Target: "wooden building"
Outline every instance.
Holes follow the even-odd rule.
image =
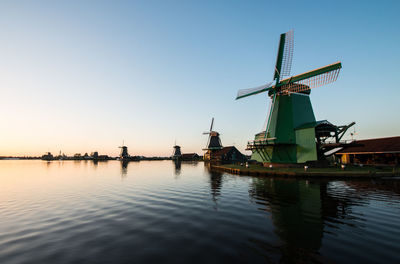
[[[196,153],[183,153],[185,154],[181,154],[180,159],[183,161],[188,161],[201,160],[201,156],[200,156]]]
[[[345,164],[349,164],[384,165],[399,165],[400,161],[400,136],[395,137],[379,138],[372,139],[360,140],[356,141],[357,146],[351,146],[338,151],[335,155],[336,157],[340,158],[341,162]]]
[[[246,157],[235,147],[233,146],[229,146],[227,147],[223,147],[222,149],[214,151],[210,157],[210,161],[214,162],[227,163],[242,162],[246,161]]]

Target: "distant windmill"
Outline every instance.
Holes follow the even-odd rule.
[[[122,146],[118,147],[121,148],[120,157],[118,157],[122,160],[125,160],[130,158],[129,154],[128,153],[128,147],[124,145],[124,141],[123,140]]]
[[[176,141],[174,147],[173,145],[174,151],[173,149],[172,159],[177,160],[179,160],[181,157],[182,156],[181,151],[181,147],[177,145],[176,146]]]
[[[337,79],[339,72],[342,67],[341,62],[337,62],[323,67],[284,79],[282,77],[290,75],[293,53],[294,40],[293,39],[293,30],[286,33],[281,34],[278,51],[276,64],[273,77],[274,81],[255,88],[239,90],[236,99],[242,98],[267,91],[271,101],[265,130],[255,135],[255,140],[248,143],[247,148],[253,152],[252,159],[262,162],[271,163],[302,163],[308,161],[316,161],[320,155],[319,151],[323,148],[316,144],[320,142],[319,137],[324,137],[331,132],[337,142],[352,124],[347,126],[337,127],[325,120],[317,122],[315,118],[309,95],[312,88],[322,86],[333,82]]]
[[[210,160],[212,155],[214,152],[223,148],[221,142],[219,135],[221,134],[217,133],[219,132],[213,131],[214,118],[212,118],[211,126],[209,131],[203,133],[203,135],[209,135],[208,142],[206,146],[206,148],[202,149],[206,151],[206,152],[204,156],[204,160]]]

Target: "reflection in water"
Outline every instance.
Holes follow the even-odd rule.
[[[121,165],[121,174],[122,178],[125,178],[127,176],[129,161],[123,160],[124,161],[120,161]]]
[[[220,194],[221,189],[222,187],[223,177],[223,173],[220,172],[215,170],[211,170],[211,165],[209,162],[205,162],[204,165],[204,166],[210,177],[211,191],[212,198],[216,205],[217,205],[217,199]]]
[[[174,168],[174,175],[176,176],[175,179],[178,179],[181,174],[182,174],[182,170],[181,169],[182,165],[187,168],[193,167],[197,167],[199,163],[198,161],[186,161],[176,160],[172,160],[172,161]]]
[[[382,180],[360,181],[351,181],[346,183],[350,188],[354,188],[354,189],[356,193],[364,195],[369,194],[373,195],[377,194],[376,190],[379,190],[379,195],[383,194],[388,195],[390,197],[396,198],[398,199],[400,195],[400,181],[398,180],[384,179],[386,180]]]
[[[327,261],[321,259],[318,253],[321,247],[324,231],[326,225],[325,221],[331,221],[331,219],[342,219],[346,217],[350,209],[350,205],[354,204],[349,197],[330,196],[328,182],[315,182],[281,179],[259,178],[255,178],[250,188],[250,194],[260,206],[259,210],[265,210],[271,213],[273,223],[275,227],[275,232],[279,237],[282,243],[280,247],[282,262],[292,262]],[[360,222],[359,224],[353,228],[360,228]],[[352,221],[356,221],[353,214]]]
[[[175,168],[174,174],[177,176],[179,176],[181,172],[181,160],[173,160],[174,164],[174,168]]]
[[[115,161],[105,163],[64,161],[2,161],[0,167],[0,263],[190,263],[310,263],[331,261],[337,263],[400,263],[400,220],[400,194],[398,181],[336,181],[280,179],[241,176],[210,171],[206,164],[187,162],[175,164],[170,161],[143,161],[132,164]],[[129,166],[131,176],[122,180],[114,174],[127,175]],[[180,174],[178,180],[172,176],[176,173]]]

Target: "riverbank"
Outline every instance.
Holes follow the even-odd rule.
[[[306,168],[308,169],[300,168],[270,168],[257,165],[251,165],[247,168],[243,166],[231,164],[226,164],[222,165],[211,165],[211,169],[227,172],[233,174],[255,176],[261,176],[300,177],[304,177],[302,178],[311,177],[334,178],[371,178],[394,177],[400,175],[400,168],[386,167],[380,168],[374,167],[370,167],[348,166],[344,169],[338,167],[316,168]]]

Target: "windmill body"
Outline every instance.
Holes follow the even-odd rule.
[[[209,135],[208,142],[206,146],[203,150],[207,152],[204,155],[204,160],[206,161],[210,161],[212,158],[213,154],[217,151],[222,149],[223,147],[221,143],[220,136],[221,135],[217,132],[212,130],[213,129],[214,119],[213,117],[209,131],[203,133],[204,135],[208,134]]]
[[[124,145],[124,144],[123,142],[122,146],[118,147],[121,149],[119,159],[122,160],[127,160],[131,158],[128,152],[128,147]]]
[[[288,76],[290,73],[293,51],[293,30],[286,33],[281,34],[276,65],[275,67],[274,78],[275,83],[272,82],[262,86],[250,89],[244,89],[239,91],[236,99],[242,98],[264,92],[268,92],[268,95],[271,99],[270,110],[267,117],[267,124],[265,130],[255,135],[255,140],[248,142],[247,149],[252,151],[252,159],[265,163],[302,163],[310,161],[317,161],[324,155],[320,154],[327,149],[320,144],[328,138],[335,138],[337,144],[339,144],[339,139],[349,127],[344,126],[340,127],[335,126],[326,121],[316,121],[309,95],[311,89],[320,86],[333,82],[337,79],[342,64],[339,62],[301,74],[284,79],[283,76]]]
[[[181,159],[182,154],[181,151],[181,147],[177,145],[174,145],[174,150],[172,155],[172,159],[177,160]]]

